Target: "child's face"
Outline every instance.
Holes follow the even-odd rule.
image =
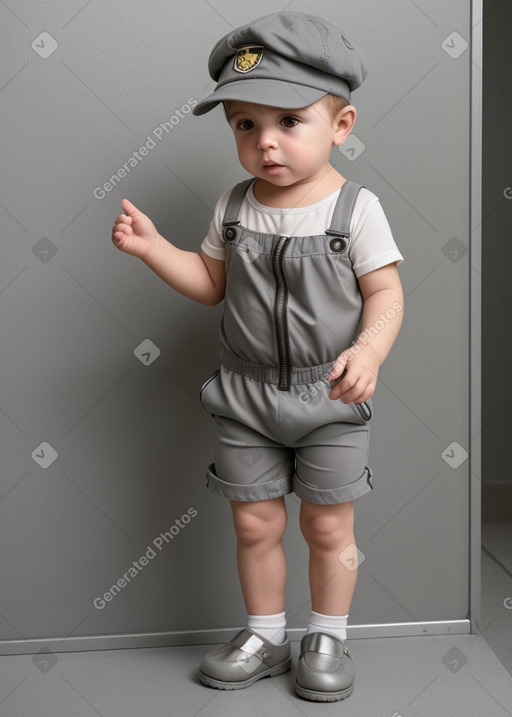
[[[302,184],[322,178],[330,167],[329,161],[333,144],[339,144],[349,135],[347,131],[340,130],[338,118],[332,118],[324,97],[317,102],[304,108],[291,110],[238,101],[226,102],[226,109],[235,138],[239,158],[242,165],[249,173],[278,187],[286,187],[296,184]]]

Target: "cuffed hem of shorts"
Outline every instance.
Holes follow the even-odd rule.
[[[221,479],[216,475],[214,464],[211,464],[206,471],[207,486],[212,492],[232,500],[241,501],[258,501],[276,498],[292,492],[288,484],[288,479],[284,477],[280,478],[274,478],[266,482],[252,485],[243,485],[230,483]]]
[[[348,502],[365,494],[373,489],[372,478],[372,472],[369,467],[365,467],[365,470],[361,477],[354,482],[348,485],[336,488],[322,489],[307,485],[300,481],[296,474],[294,478],[294,491],[298,497],[308,502],[315,504],[336,504]]]

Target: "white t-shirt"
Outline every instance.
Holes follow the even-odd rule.
[[[348,254],[353,266],[354,273],[358,277],[394,262],[401,263],[403,258],[394,241],[389,224],[377,196],[363,186],[357,197],[351,219]],[[252,184],[246,193],[241,205],[238,217],[241,225],[255,232],[292,236],[312,236],[322,234],[328,229],[340,189],[314,204],[296,208],[276,208],[263,205],[255,198]],[[225,251],[222,236],[222,222],[229,197],[233,189],[229,189],[221,197],[217,203],[209,231],[200,248],[213,259],[225,260]]]

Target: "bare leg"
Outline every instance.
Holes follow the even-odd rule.
[[[237,537],[237,562],[239,577],[247,613],[254,615],[272,615],[284,611],[284,595],[286,576],[286,561],[282,542],[282,538],[286,525],[287,516],[284,498],[280,498],[251,502],[231,501],[235,530]]]
[[[348,615],[357,579],[357,565],[349,568],[340,561],[339,556],[349,545],[355,545],[354,532],[354,519],[353,502],[330,505],[319,505],[302,501],[300,519],[301,529],[310,549],[309,575],[312,605],[312,610],[322,614],[339,616]]]

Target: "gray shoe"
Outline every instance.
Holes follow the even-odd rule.
[[[348,650],[343,641],[327,633],[314,632],[305,635],[302,640],[295,687],[295,692],[304,699],[321,702],[332,702],[341,700],[349,696],[352,691],[354,679],[354,667]]]
[[[264,677],[278,675],[289,670],[291,666],[290,645],[288,637],[282,645],[274,645],[250,629],[244,629],[228,644],[214,649],[208,653],[201,663],[199,671],[199,678],[204,684],[218,689],[231,690],[240,689],[250,686],[256,681]]]

